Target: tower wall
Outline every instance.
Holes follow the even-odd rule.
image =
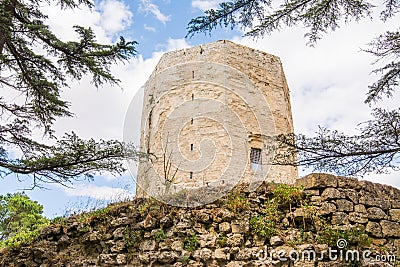
[[[297,168],[290,166],[271,166],[273,154],[270,136],[278,134],[293,133],[293,126],[288,88],[280,59],[272,55],[227,41],[219,41],[195,47],[166,53],[162,57],[145,85],[141,130],[141,150],[149,154],[152,162],[139,163],[137,194],[139,196],[177,192],[183,189],[227,184],[250,183],[265,180],[292,184],[297,176]],[[261,150],[260,164],[253,157]]]

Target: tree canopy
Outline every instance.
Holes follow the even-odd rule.
[[[94,2],[87,0],[67,0],[53,1],[31,0],[0,0],[0,88],[2,92],[0,100],[0,175],[17,174],[27,174],[33,176],[33,187],[43,183],[54,182],[64,184],[83,175],[90,178],[97,172],[106,171],[120,174],[124,169],[121,160],[137,157],[133,147],[115,140],[108,141],[82,140],[74,132],[66,134],[61,140],[56,138],[52,127],[55,120],[61,117],[69,117],[73,115],[69,109],[69,103],[61,98],[60,93],[66,88],[70,80],[80,80],[85,75],[92,75],[92,82],[97,87],[105,83],[118,84],[119,80],[111,74],[110,67],[114,64],[125,61],[136,55],[135,41],[126,41],[122,36],[116,44],[101,44],[97,42],[94,32],[89,28],[74,25],[78,40],[64,41],[54,34],[46,22],[47,16],[41,10],[44,5],[49,4],[59,5],[63,9],[75,9],[83,5],[92,7]],[[53,145],[38,142],[31,137],[34,130],[40,130],[45,137],[53,140]]]
[[[298,159],[297,164],[312,168],[318,171],[326,171],[346,175],[361,175],[371,172],[380,173],[400,169],[400,109],[390,110],[372,107],[384,97],[392,97],[399,86],[400,76],[400,31],[396,30],[383,33],[370,42],[369,47],[365,52],[370,53],[375,56],[377,61],[387,62],[373,72],[381,75],[379,79],[369,86],[365,102],[373,108],[372,113],[374,118],[362,124],[359,135],[350,136],[340,132],[321,127],[314,138],[303,135],[282,135],[277,137],[277,146],[282,148],[283,153],[276,156],[274,164],[293,164],[290,160],[297,155]],[[276,6],[269,0],[234,0],[221,3],[218,8],[205,11],[204,15],[192,19],[187,26],[187,37],[200,33],[210,34],[216,27],[239,27],[245,31],[245,36],[260,38],[285,26],[292,27],[300,24],[308,29],[307,36],[310,46],[314,44],[325,34],[352,20],[358,21],[363,18],[373,18],[374,11],[378,6],[367,0],[351,0],[347,1],[333,0],[287,0]],[[397,16],[400,10],[400,1],[384,0],[379,7],[384,6],[377,19],[386,21]]]
[[[43,210],[43,206],[37,202],[31,200],[25,193],[16,193],[14,194],[7,194],[3,196],[0,196],[0,248],[3,244],[6,245],[13,246],[28,241],[36,236],[43,227],[49,225],[49,220],[42,216]]]

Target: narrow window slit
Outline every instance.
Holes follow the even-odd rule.
[[[262,150],[258,148],[251,148],[250,155],[250,164],[251,169],[256,171],[262,169]]]

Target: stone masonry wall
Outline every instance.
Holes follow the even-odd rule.
[[[132,202],[118,203],[96,212],[74,216],[59,220],[52,225],[42,230],[41,234],[35,242],[15,249],[0,251],[0,266],[72,266],[249,266],[399,266],[400,250],[400,190],[392,187],[350,178],[321,174],[312,174],[297,180],[297,187],[292,188],[273,184],[263,184],[255,192],[244,192],[239,188],[227,196],[203,207],[193,209],[172,207],[151,199],[137,199]],[[292,261],[281,261],[275,253],[264,259],[265,249],[283,251],[282,256],[288,257],[293,250],[300,252],[314,250],[319,255],[330,247],[338,249],[337,238],[345,239],[348,243],[343,248],[344,253],[350,249],[361,251],[370,250],[369,260],[393,255],[390,262],[374,262],[361,259],[359,261],[333,260],[324,255],[318,260]],[[305,189],[301,194],[297,194],[299,186]],[[290,202],[284,202],[289,196]]]

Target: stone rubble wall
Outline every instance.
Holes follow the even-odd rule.
[[[131,202],[113,204],[104,210],[93,213],[73,216],[60,221],[42,230],[40,237],[33,243],[16,249],[0,252],[0,266],[38,266],[42,267],[53,266],[214,266],[331,266],[399,266],[400,252],[400,190],[393,187],[355,179],[324,174],[312,174],[298,180],[296,184],[304,187],[304,195],[317,210],[318,216],[324,217],[332,228],[348,229],[355,227],[363,228],[371,240],[369,245],[358,249],[369,249],[374,254],[385,253],[397,256],[397,262],[378,262],[372,263],[363,261],[352,264],[326,259],[319,261],[294,262],[290,263],[279,261],[276,256],[267,261],[259,260],[259,252],[267,246],[272,249],[285,251],[313,249],[320,251],[327,248],[328,244],[314,243],[299,239],[306,233],[300,227],[304,221],[304,207],[295,205],[285,214],[280,226],[281,232],[268,238],[260,237],[251,226],[251,219],[261,215],[275,185],[271,184],[263,184],[255,192],[242,192],[248,208],[227,205],[227,199],[221,199],[211,204],[195,209],[171,207],[150,199],[137,199]],[[292,224],[291,221],[299,221],[300,225]]]

